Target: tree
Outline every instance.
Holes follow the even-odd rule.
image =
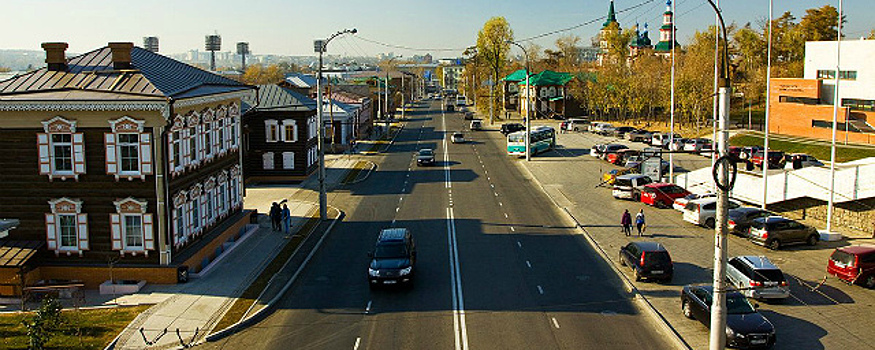
[[[269,84],[276,84],[282,82],[285,78],[285,76],[281,70],[280,67],[274,64],[266,67],[260,64],[250,65],[246,70],[241,80],[245,83],[254,85]]]
[[[41,307],[36,312],[31,320],[23,320],[22,323],[27,330],[27,334],[29,339],[29,349],[39,350],[44,349],[45,345],[50,339],[52,335],[64,321],[61,314],[62,306],[58,301],[51,298],[47,298],[42,301]]]
[[[875,29],[871,30],[867,37],[867,40],[875,40]]]
[[[806,10],[806,15],[803,17],[798,26],[801,34],[805,41],[819,41],[836,40],[837,36],[837,25],[838,13],[835,7],[830,5],[826,5],[820,8]],[[843,17],[843,23],[845,22]]]
[[[510,47],[508,41],[513,41],[513,32],[507,21],[504,17],[493,17],[487,21],[482,29],[478,33],[476,49],[477,48],[478,62],[488,67],[491,75],[489,79],[494,83],[489,87],[492,103],[485,103],[480,106],[481,111],[485,109],[489,114],[491,118],[498,113],[501,106],[495,83],[503,71],[507,63],[507,57]],[[490,111],[490,104],[492,108]]]

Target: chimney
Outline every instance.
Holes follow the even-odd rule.
[[[51,42],[49,43],[42,43],[41,46],[46,52],[46,57],[47,69],[50,71],[66,71],[67,67],[67,63],[65,54],[65,50],[68,48],[68,44],[63,42]]]
[[[112,54],[112,58],[113,68],[117,70],[131,69],[132,65],[131,60],[131,52],[133,47],[133,43],[129,42],[112,42],[108,44]]]

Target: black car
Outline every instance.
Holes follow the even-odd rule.
[[[776,214],[764,209],[752,207],[737,207],[739,208],[732,209],[728,211],[728,224],[730,233],[741,236],[746,236],[748,229],[753,221],[755,219],[764,217],[775,216]]]
[[[632,267],[636,282],[644,278],[661,280],[665,282],[671,281],[673,274],[673,264],[670,256],[668,252],[662,244],[655,242],[631,242],[620,249],[619,257],[621,265]]]
[[[435,163],[434,153],[432,149],[425,148],[427,149],[422,149],[418,152],[417,157],[417,165],[431,165]]]
[[[773,324],[756,310],[756,305],[752,306],[743,294],[733,290],[726,292],[726,311],[727,315],[726,334],[726,345],[729,347],[750,349],[761,348],[769,348],[773,346],[776,340],[775,332]],[[696,319],[709,328],[711,319],[710,312],[712,302],[713,286],[696,286],[688,285],[683,288],[681,295],[681,305],[684,316],[691,319]]]
[[[368,270],[369,284],[372,288],[383,285],[405,284],[412,285],[415,272],[414,268],[416,260],[416,247],[411,233],[405,228],[382,229],[379,235],[373,251],[368,254],[371,258]]]
[[[511,133],[519,131],[525,130],[525,126],[523,124],[517,123],[506,123],[501,125],[501,127],[500,132],[505,136]]]

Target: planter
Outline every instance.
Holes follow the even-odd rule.
[[[146,282],[145,280],[135,281],[137,280],[117,280],[113,282],[111,281],[104,281],[99,287],[99,291],[101,295],[117,295],[132,294],[136,293],[145,286]]]

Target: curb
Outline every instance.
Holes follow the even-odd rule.
[[[396,139],[404,129],[406,125],[406,123],[400,123],[401,125],[398,130],[390,141],[388,145],[384,148],[381,150],[377,152],[379,153],[386,153],[394,144]]]
[[[370,164],[368,169],[363,169],[362,172],[366,172],[365,173],[364,177],[360,177],[361,173],[356,178],[356,179],[350,182],[341,185],[346,186],[360,183],[368,179],[371,174],[377,167],[376,163],[375,163],[371,161],[366,161]]]
[[[226,328],[208,335],[202,340],[192,345],[199,345],[204,343],[217,341],[242,330],[266,317],[272,311],[276,304],[288,290],[306,266],[315,253],[318,251],[325,238],[331,233],[335,224],[344,218],[345,214],[342,210],[335,208],[339,213],[333,220],[322,236],[299,267],[286,284],[277,294],[274,298],[269,301],[266,306],[244,319]],[[292,257],[296,255],[299,250],[296,250],[285,263],[288,264]],[[281,271],[287,266],[285,265],[278,271]],[[308,235],[308,238],[312,236]]]
[[[671,340],[675,343],[676,349],[693,350],[690,346],[662,315],[625,275],[619,269],[609,256],[598,243],[570,212],[567,207],[561,206],[555,200],[547,191],[539,179],[523,164],[522,167],[530,177],[557,208],[561,208],[562,210],[586,239],[590,246],[601,255],[602,259],[609,265],[614,272],[623,282],[627,290],[633,294],[635,298],[644,302],[645,308],[654,320],[662,326],[665,333],[670,336]]]

